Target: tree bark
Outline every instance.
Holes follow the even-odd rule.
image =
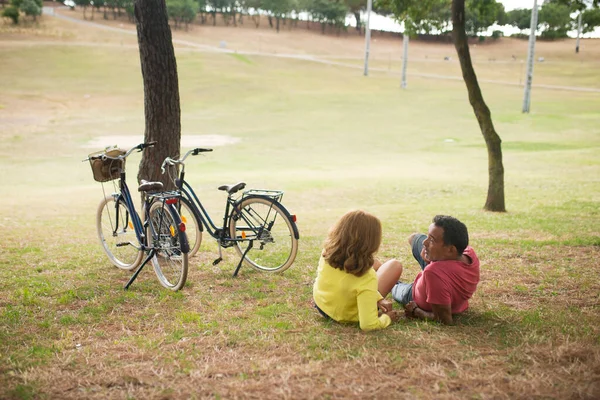
[[[488,173],[489,177],[487,198],[483,209],[490,211],[505,212],[504,179],[504,171],[502,159],[501,139],[496,132],[492,122],[491,113],[483,98],[472,63],[465,28],[465,0],[453,0],[452,5],[453,40],[459,58],[464,81],[468,90],[469,100],[479,124],[483,136],[485,140],[488,154]]]
[[[169,182],[168,176],[161,173],[160,166],[167,156],[178,157],[180,153],[181,126],[177,68],[170,28],[169,29],[165,0],[135,0],[134,4],[144,90],[145,125],[144,142],[158,141],[157,145],[144,150],[140,164],[138,180],[161,181],[169,191],[175,188],[173,182]]]

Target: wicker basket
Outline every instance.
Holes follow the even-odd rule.
[[[117,157],[126,153],[126,151],[118,148],[112,148],[90,154],[89,157],[94,179],[99,182],[105,182],[117,179],[120,177],[120,173],[125,167],[125,160],[119,160],[92,158],[104,155],[111,157]]]

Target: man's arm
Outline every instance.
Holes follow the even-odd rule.
[[[405,315],[410,318],[415,318],[433,320],[439,321],[444,324],[449,325],[453,324],[453,320],[451,310],[451,305],[443,305],[431,304],[432,308],[432,312],[426,311],[417,306],[417,305],[414,301],[410,301],[405,307]]]

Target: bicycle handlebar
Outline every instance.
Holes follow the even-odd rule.
[[[190,150],[181,158],[177,160],[170,158],[172,157],[167,157],[163,162],[161,166],[161,171],[163,175],[165,172],[165,166],[168,165],[173,166],[178,165],[182,165],[185,167],[184,161],[190,154],[194,156],[204,152],[212,152],[213,150],[214,149],[204,148],[197,148]]]
[[[135,146],[128,150],[125,154],[114,157],[105,154],[101,154],[96,156],[87,157],[89,158],[82,161],[85,161],[99,159],[104,160],[108,159],[113,160],[121,160],[127,158],[133,151],[137,150],[140,152],[146,148],[155,146],[159,142],[155,141],[151,141],[153,142],[142,143]]]

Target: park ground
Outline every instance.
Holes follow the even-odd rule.
[[[0,399],[106,399],[255,398],[594,399],[600,396],[600,156],[600,40],[584,40],[577,56],[574,41],[538,42],[530,114],[521,113],[527,41],[505,38],[471,46],[475,67],[497,131],[503,140],[507,213],[483,212],[487,184],[486,148],[470,105],[452,45],[410,41],[407,90],[400,90],[401,38],[373,36],[369,77],[363,76],[364,39],[354,35],[322,35],[317,31],[285,29],[278,34],[267,28],[194,26],[173,32],[180,86],[183,150],[198,145],[214,146],[215,152],[188,163],[188,177],[216,218],[224,200],[216,186],[243,180],[251,187],[285,189],[284,205],[299,218],[300,249],[293,267],[281,274],[268,274],[243,267],[238,278],[231,277],[237,260],[233,252],[225,250],[225,261],[213,268],[217,245],[205,236],[200,254],[191,260],[187,286],[176,294],[161,287],[148,267],[127,292],[122,289],[130,275],[109,265],[97,242],[94,221],[103,186],[93,181],[86,155],[107,145],[127,145],[144,140],[144,101],[135,27],[125,19],[83,21],[81,10],[55,9],[54,14],[17,27],[0,21],[0,140],[2,242],[0,253]],[[321,246],[329,228],[342,213],[358,207],[379,215],[385,230],[379,258],[399,258],[409,280],[419,271],[404,240],[410,233],[425,230],[434,214],[452,214],[465,222],[482,263],[481,282],[468,310],[452,327],[404,319],[386,330],[364,334],[355,325],[340,325],[322,320],[311,305],[311,290]],[[138,155],[127,162],[132,185],[139,160]]]

